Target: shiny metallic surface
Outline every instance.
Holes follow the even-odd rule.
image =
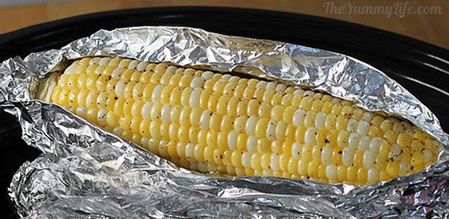
[[[435,115],[404,88],[381,72],[367,64],[341,54],[302,46],[278,42],[220,35],[197,29],[181,27],[133,27],[109,31],[101,30],[89,37],[75,41],[60,49],[31,54],[24,59],[12,58],[0,64],[0,103],[5,110],[17,116],[22,127],[24,141],[45,153],[31,163],[25,163],[16,174],[9,189],[11,198],[21,216],[36,217],[114,217],[123,218],[178,217],[182,218],[199,217],[254,217],[258,218],[281,217],[335,217],[339,218],[364,217],[428,216],[437,217],[448,216],[449,163],[447,153],[448,139],[447,134],[443,132]],[[153,62],[171,62],[179,65],[213,69],[217,71],[235,71],[278,80],[329,93],[334,96],[354,101],[360,106],[371,111],[380,111],[407,119],[433,136],[446,146],[436,165],[421,173],[372,186],[327,185],[303,180],[251,177],[217,178],[178,168],[169,162],[101,130],[59,107],[33,99],[37,81],[50,72],[61,70],[71,60],[87,56],[118,56]]]

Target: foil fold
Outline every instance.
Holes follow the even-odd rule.
[[[221,35],[198,29],[183,27],[133,27],[117,29],[112,31],[101,30],[88,37],[77,40],[60,49],[34,53],[23,59],[16,57],[0,63],[0,105],[8,112],[17,116],[23,131],[22,138],[28,143],[44,152],[36,160],[23,164],[14,177],[9,188],[9,194],[20,216],[33,218],[76,217],[159,218],[166,217],[188,218],[195,217],[254,217],[258,218],[281,217],[304,217],[343,218],[411,216],[448,217],[449,181],[449,169],[447,155],[448,139],[434,114],[399,84],[375,68],[348,56],[324,50],[286,43]],[[87,56],[118,56],[153,62],[171,62],[178,65],[212,69],[218,71],[235,71],[276,80],[330,93],[331,95],[354,101],[361,107],[371,111],[380,111],[407,119],[433,136],[446,146],[436,165],[420,173],[371,186],[329,185],[302,180],[250,177],[217,178],[179,168],[168,162],[94,126],[57,106],[33,99],[39,79],[54,71],[62,70],[71,60]]]

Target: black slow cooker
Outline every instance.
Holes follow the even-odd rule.
[[[206,30],[224,34],[281,41],[329,50],[346,54],[368,63],[384,72],[404,86],[433,111],[439,119],[444,130],[449,132],[449,83],[449,51],[445,49],[420,41],[396,34],[369,27],[346,22],[305,15],[262,10],[207,7],[172,7],[170,8],[151,8],[124,10],[91,14],[79,16],[37,25],[0,35],[0,61],[16,56],[25,56],[32,52],[58,48],[76,39],[90,35],[100,29],[112,29],[121,27],[151,25],[156,26],[185,26],[202,28]],[[39,154],[38,150],[26,145],[21,139],[21,131],[19,125],[12,116],[4,112],[0,112],[0,212],[3,218],[13,218],[17,216],[7,194],[7,189],[13,175],[23,162],[32,160]]]

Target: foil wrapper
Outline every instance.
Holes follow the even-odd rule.
[[[279,42],[222,35],[198,29],[183,27],[132,27],[109,31],[101,30],[88,37],[77,40],[60,49],[33,53],[24,58],[16,57],[0,63],[0,107],[17,117],[23,130],[22,138],[30,145],[38,148],[43,152],[35,161],[24,163],[14,176],[9,189],[9,194],[20,216],[32,218],[90,217],[97,218],[190,218],[194,217],[255,218],[287,217],[302,218],[316,217],[329,218],[390,217],[406,216],[411,217],[449,217],[449,186],[448,135],[443,132],[435,115],[409,92],[396,82],[372,66],[345,55],[319,49]],[[333,185],[301,180],[292,180],[269,177],[213,177],[183,169],[120,138],[95,127],[79,117],[57,106],[34,99],[35,92],[39,80],[51,72],[62,70],[69,61],[88,56],[118,56],[153,62],[170,62],[179,65],[211,69],[217,71],[233,71],[271,79],[329,93],[334,96],[354,101],[357,105],[370,111],[381,111],[410,121],[430,134],[445,145],[437,163],[421,173],[370,186]]]

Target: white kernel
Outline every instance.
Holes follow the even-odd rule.
[[[276,89],[276,83],[272,82],[268,82],[266,86],[266,90],[272,90]]]
[[[258,121],[257,117],[255,116],[250,116],[246,123],[245,130],[248,135],[255,135],[255,128]]]
[[[378,137],[374,137],[376,138],[372,138],[369,146],[369,150],[375,153],[378,153],[382,139]]]
[[[262,176],[273,176],[273,171],[269,169],[264,169],[262,172]]]
[[[267,83],[266,81],[261,81],[263,80],[259,81],[256,85],[256,88],[262,88],[266,87]]]
[[[379,178],[379,171],[377,169],[373,168],[372,168],[368,170],[367,179],[368,182],[370,183],[374,183],[378,182]]]
[[[115,88],[115,92],[117,97],[122,97],[124,96],[125,86],[126,88],[126,83],[124,81],[120,80],[116,85]]]
[[[196,77],[192,79],[190,87],[191,86],[193,88],[201,88],[203,85],[205,81],[205,79],[201,77]]]
[[[347,131],[351,133],[351,132],[355,132],[357,128],[358,123],[357,120],[353,119],[349,119],[347,123]]]
[[[85,118],[86,116],[87,111],[83,108],[79,107],[77,107],[76,110],[76,115],[81,116],[79,117]]]
[[[300,155],[302,147],[301,144],[300,144],[296,142],[292,144],[292,146],[291,153],[293,157],[299,157],[301,154]]]
[[[332,155],[333,151],[331,147],[327,145],[323,147],[321,153],[321,162],[326,165],[331,163],[332,159]]]
[[[371,140],[371,138],[367,136],[362,136],[358,145],[359,150],[367,150],[370,144]]]
[[[248,168],[252,167],[251,166],[251,154],[247,152],[243,152],[242,155],[242,163],[243,167]]]
[[[231,131],[230,133],[229,131],[228,138],[228,146],[231,151],[232,151],[236,150],[237,146],[237,133],[235,131]]]
[[[121,75],[125,69],[122,67],[118,67],[116,68],[112,71],[111,76],[113,78],[120,78],[121,76]]]
[[[106,103],[108,97],[108,93],[106,92],[101,92],[98,96],[96,101],[97,105],[99,105],[103,107],[107,104]]]
[[[160,100],[161,93],[164,87],[164,85],[160,84],[158,84],[154,89],[152,96],[152,101],[154,102],[158,102],[159,98]]]
[[[189,105],[193,108],[194,107],[199,106],[200,98],[202,90],[203,89],[194,89],[191,94],[190,99]]]
[[[326,174],[327,178],[335,180],[336,178],[337,180],[337,167],[333,164],[329,165],[327,165],[326,168]]]
[[[174,66],[170,66],[166,69],[165,73],[168,74],[174,74],[178,69],[178,67]]]
[[[286,88],[286,85],[282,84],[278,84],[276,87],[276,91],[279,92],[284,92]]]
[[[194,159],[194,153],[195,145],[191,143],[188,143],[185,148],[185,155],[187,159],[192,160]]]
[[[133,60],[128,64],[128,69],[135,69],[139,63],[139,61]]]
[[[316,144],[316,140],[317,130],[315,127],[309,127],[306,131],[304,140],[305,142],[305,144],[313,146]]]
[[[247,151],[250,152],[257,152],[257,138],[254,136],[248,136],[247,141]],[[235,132],[234,130],[233,132]]]
[[[170,116],[171,110],[171,106],[169,104],[165,104],[162,108],[161,111],[161,118],[162,122],[167,123],[169,123],[171,120]]]
[[[270,166],[272,171],[279,171],[280,169],[279,160],[279,156],[273,153],[272,155],[271,153],[271,157]]]
[[[285,134],[287,126],[285,122],[282,120],[276,123],[276,131],[275,129],[276,134],[275,134],[277,139],[282,140],[285,138]]]
[[[304,93],[305,98],[307,96],[313,96],[315,93],[312,91],[308,90],[304,92]]]
[[[358,122],[357,132],[361,135],[367,135],[369,130],[370,124],[367,122],[363,120],[362,120]]]
[[[211,115],[211,112],[210,112],[206,110],[207,111],[203,111],[200,119],[200,129],[205,130],[207,130],[209,128],[209,124]]]
[[[352,166],[355,152],[354,148],[347,147],[343,149],[342,154],[342,161],[345,166]]]
[[[374,163],[376,159],[376,154],[368,150],[364,152],[363,160],[363,164],[365,168],[369,169],[373,167],[374,165]]]
[[[293,124],[297,127],[298,127],[304,123],[305,114],[304,110],[300,109],[299,109],[295,111],[293,118]]]
[[[276,132],[276,122],[274,120],[270,120],[268,123],[266,135],[268,137],[266,138],[272,141],[275,140]]]
[[[395,160],[398,159],[402,152],[402,150],[398,144],[393,144],[391,148],[389,153],[388,158],[391,159]]]
[[[99,65],[107,65],[111,59],[110,57],[104,57],[99,60]]]
[[[93,65],[98,64],[101,58],[102,57],[95,57],[91,59],[89,63],[91,65]]]
[[[363,116],[363,120],[368,121],[370,121],[372,119],[373,115],[371,112],[365,112]]]
[[[300,89],[301,88],[296,88],[293,94],[295,96],[302,96],[304,94],[304,90]]]
[[[319,112],[316,116],[315,123],[315,127],[320,129],[324,127],[326,118],[326,114],[323,112]]]
[[[348,141],[348,146],[353,147],[357,147],[360,141],[360,135],[358,135],[358,134],[354,132],[350,134]]]
[[[147,148],[149,143],[149,139],[145,137],[142,137],[141,140],[141,145],[146,148]]]
[[[424,161],[427,163],[432,161],[433,155],[431,151],[430,153],[430,151],[426,149],[423,151]]]
[[[101,108],[98,112],[97,117],[98,125],[103,127],[107,125],[106,118],[106,114],[107,114],[106,110],[102,109]]]
[[[78,68],[79,64],[78,63],[75,63],[71,64],[69,67],[68,66],[64,72],[64,74],[73,74],[75,73],[77,68]]]
[[[152,106],[151,102],[147,102],[143,105],[141,113],[142,117],[142,118],[147,119],[149,119],[151,115],[151,112]]]
[[[411,169],[411,165],[410,164],[405,162],[401,162],[400,165],[399,171],[399,175],[403,176],[407,174],[410,170]]]
[[[121,135],[122,131],[123,133],[123,129],[119,126],[118,126],[114,128],[112,132],[114,133],[112,134],[119,135],[117,136]]]
[[[149,63],[146,61],[142,62],[140,62],[137,66],[137,70],[142,72],[145,71],[146,68]]]
[[[208,80],[213,78],[214,74],[214,73],[210,71],[207,71],[203,72],[202,76],[201,76],[204,80]]]

